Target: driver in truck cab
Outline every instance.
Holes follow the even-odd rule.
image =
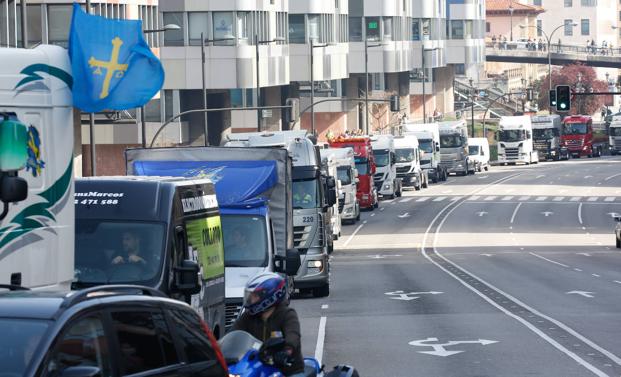
[[[295,185],[295,191],[293,197],[293,203],[294,207],[303,207],[310,204],[313,204],[313,196],[306,191],[306,185],[302,184]]]
[[[274,355],[274,359],[277,365],[286,365],[280,369],[284,375],[290,377],[304,377],[304,361],[301,350],[301,336],[300,323],[296,311],[288,305],[286,280],[278,274],[272,273],[262,273],[249,280],[246,284],[244,293],[243,312],[233,325],[232,330],[240,330],[249,333],[256,338],[264,342],[270,338],[275,337],[285,338],[285,348]]]
[[[130,231],[126,231],[122,233],[122,245],[123,251],[119,253],[114,256],[111,262],[112,265],[115,265],[127,263],[135,263],[146,264],[146,262],[141,255],[141,239],[137,233]]]

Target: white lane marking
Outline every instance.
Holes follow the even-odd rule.
[[[380,211],[384,211],[385,209],[385,207],[381,207],[380,210]]]
[[[607,197],[603,200],[606,202],[613,202],[615,201],[615,197]]]
[[[592,255],[589,253],[577,253],[577,255],[583,255],[589,257]]]
[[[347,247],[348,245],[355,236],[360,230],[367,222],[367,220],[366,219],[363,223],[358,226],[346,241],[343,246],[343,247]]]
[[[580,202],[578,208],[578,218],[579,222],[582,226],[583,223],[582,214],[582,208],[583,204],[584,203]],[[583,226],[583,230],[585,229]]]
[[[574,268],[574,270],[578,272],[582,272],[583,270],[578,268]]]
[[[534,179],[537,179],[545,177],[545,175],[541,174],[543,175],[539,175]]]
[[[375,215],[375,213],[373,213],[369,215],[371,216],[369,217],[374,217]]]
[[[540,196],[536,198],[536,201],[545,201],[547,198],[547,196]]]
[[[565,197],[561,196],[560,197],[558,196],[556,197],[554,197],[553,201],[558,201],[556,202],[564,200]]]
[[[484,253],[485,254],[480,254],[481,256],[492,257],[492,254]]]
[[[495,200],[497,196],[488,196],[483,200],[486,201],[491,201]]]
[[[406,203],[414,199],[415,198],[409,197],[411,198],[405,198],[399,201],[399,203]]]
[[[613,175],[605,178],[604,181],[608,181],[616,177],[621,175],[621,173],[620,173]]]
[[[504,201],[508,201],[512,199],[513,199],[514,196],[505,196],[501,199]]]
[[[585,177],[584,175],[584,179],[587,179],[592,178],[594,177],[590,175],[586,175]]]
[[[444,200],[448,197],[442,196],[440,197],[436,197],[438,198],[433,199],[433,202],[439,202]]]
[[[480,196],[473,196],[469,198],[469,200],[474,201],[479,200],[480,198]]]
[[[323,356],[324,348],[325,336],[325,332],[327,317],[323,315],[320,319],[317,342],[315,352],[315,358],[318,362],[321,366]]]
[[[409,212],[405,212],[404,214],[400,215],[398,215],[398,218],[406,218],[410,217],[410,216]]]
[[[592,276],[600,278],[598,277],[601,277],[601,275],[593,273]]]
[[[482,211],[480,212],[475,213],[480,217],[482,217],[487,214],[489,213],[487,212]]]
[[[554,214],[554,212],[547,211],[545,212],[541,212],[541,214],[542,214],[546,217],[550,216]]]
[[[525,201],[531,198],[529,197],[531,196],[522,196],[518,199],[521,201]]]
[[[422,197],[418,199],[417,198],[416,202],[422,202],[426,201],[430,199],[429,197]]]
[[[424,235],[421,250],[424,257],[450,276],[455,279],[467,288],[504,313],[508,316],[515,319],[540,337],[584,367],[598,376],[603,377],[608,375],[601,371],[550,337],[542,331],[524,319],[510,312],[473,287],[429,257],[424,247],[431,229],[436,222],[451,205],[446,205],[434,218],[429,225]],[[545,315],[523,303],[473,274],[449,260],[437,251],[436,244],[439,232],[444,222],[450,215],[461,204],[457,204],[449,211],[444,216],[435,233],[433,250],[434,254],[443,259],[457,268],[470,275],[489,286],[497,292],[504,295],[513,301],[535,314],[552,322],[589,345],[593,348],[605,354],[619,364],[621,361],[617,356],[602,348],[559,321]]]
[[[569,268],[570,266],[564,264],[559,262],[554,261],[542,256],[532,252],[530,252],[528,253],[536,257],[544,260],[551,263],[562,266],[562,267]]]
[[[321,307],[321,309],[328,309],[329,307],[329,305],[327,304],[323,304]]]
[[[598,197],[590,197],[586,200],[589,202],[594,202],[598,200]]]
[[[446,190],[441,193],[443,194],[449,194],[453,192],[453,190]]]
[[[464,197],[458,196],[454,197],[450,200],[453,201],[457,201],[463,198]]]
[[[593,292],[583,291],[568,291],[570,292],[566,292],[566,294],[575,294],[580,295],[587,298],[593,298]]]
[[[571,198],[570,201],[575,202],[580,201],[581,197],[579,197],[575,196]]]
[[[612,281],[619,284],[621,284],[621,281],[616,280]]]
[[[513,212],[512,216],[510,220],[510,223],[513,224],[516,216],[522,204],[523,203],[518,203],[516,207]]]

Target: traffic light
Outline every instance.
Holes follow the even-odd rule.
[[[286,101],[286,106],[290,106],[291,107],[285,109],[285,118],[286,122],[291,123],[297,123],[299,120],[300,113],[299,104],[299,99],[293,98],[288,98]]]
[[[566,85],[557,85],[556,88],[556,107],[557,111],[564,112],[568,112],[571,107],[571,99],[570,86]]]
[[[549,106],[552,107],[556,108],[557,101],[556,100],[556,90],[554,89],[550,90],[549,91]]]
[[[401,110],[400,107],[400,100],[398,95],[392,95],[390,98],[390,108],[391,112],[398,112]]]

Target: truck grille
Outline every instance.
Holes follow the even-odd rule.
[[[549,148],[549,143],[546,141],[534,141],[533,145],[535,149],[539,151],[543,151],[547,152]]]
[[[505,153],[507,161],[508,160],[517,160],[519,157],[519,148],[505,148]]]
[[[421,160],[420,163],[422,165],[426,165],[431,164],[431,160]]]
[[[374,175],[374,178],[373,176],[375,182],[380,181],[380,182],[383,181],[384,175],[384,173],[378,173]]]
[[[338,209],[339,213],[342,213],[344,208],[345,200],[346,198],[344,193],[339,199],[338,205]]]
[[[568,148],[573,149],[578,149],[582,147],[582,140],[566,140],[566,144]]]
[[[375,181],[374,184],[377,190],[380,191],[383,183],[382,181]]]
[[[225,306],[225,331],[228,331],[238,317],[241,311],[242,307],[242,303],[238,301],[233,302],[227,302]]]
[[[408,173],[410,171],[411,167],[409,166],[404,166],[402,167],[398,167],[397,166],[396,171],[399,175],[400,172],[401,174]]]
[[[299,247],[301,243],[306,243],[307,240],[309,235],[310,226],[294,226],[294,247]]]

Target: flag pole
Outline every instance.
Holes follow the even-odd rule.
[[[89,131],[90,153],[90,160],[91,176],[96,176],[96,150],[94,132],[94,113],[89,113]],[[91,5],[90,0],[86,0],[86,13],[89,14],[91,9],[90,6]]]

